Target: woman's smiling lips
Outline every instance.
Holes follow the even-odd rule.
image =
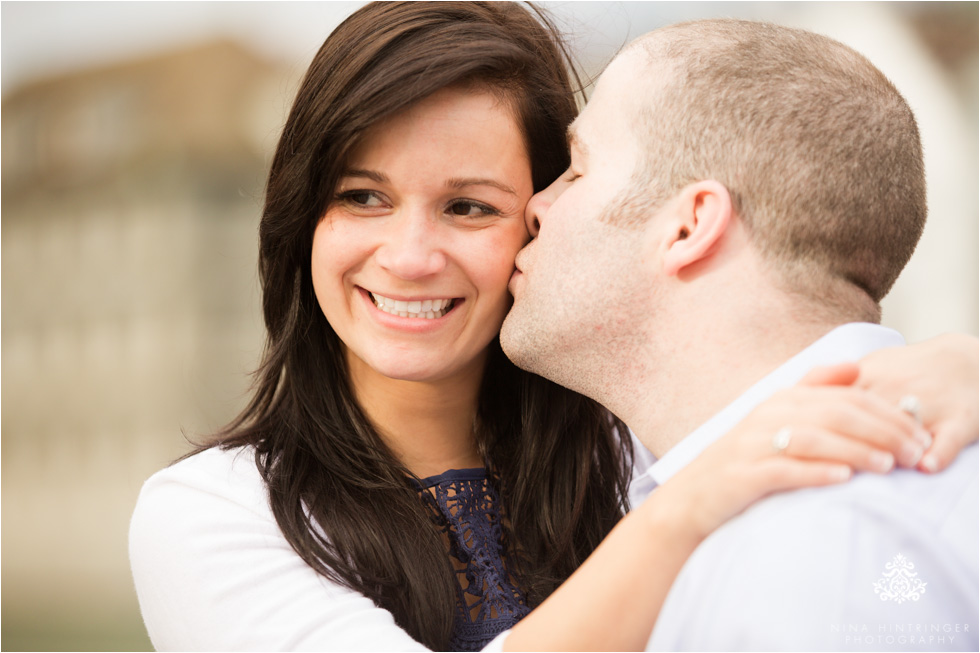
[[[358,287],[357,289],[374,310],[375,315],[386,324],[401,327],[424,327],[429,325],[434,326],[463,302],[463,298],[397,298],[384,295]]]

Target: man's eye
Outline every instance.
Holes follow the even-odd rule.
[[[455,216],[464,217],[480,217],[499,214],[499,211],[485,204],[468,201],[455,201],[448,208],[449,213]]]

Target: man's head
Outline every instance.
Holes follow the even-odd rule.
[[[833,39],[804,31],[762,23],[730,20],[709,20],[670,26],[642,38],[630,46],[645,53],[649,70],[662,70],[667,82],[660,92],[646,94],[637,107],[636,132],[644,144],[643,169],[636,171],[637,190],[653,202],[664,201],[689,183],[703,179],[716,179],[729,189],[737,216],[747,229],[754,245],[803,293],[826,300],[824,288],[841,280],[863,290],[877,303],[885,296],[913,252],[925,222],[925,179],[918,131],[910,107],[883,74],[861,55]]]
[[[836,41],[800,30],[746,21],[708,20],[667,27],[642,37],[615,59],[601,79],[591,102],[571,128],[572,167],[569,175],[532,200],[527,213],[538,236],[518,258],[518,267],[526,273],[514,280],[515,306],[501,333],[505,349],[515,361],[568,385],[591,362],[579,355],[599,340],[639,347],[669,315],[655,315],[659,307],[672,306],[668,295],[675,290],[694,300],[689,282],[733,262],[739,248],[751,250],[772,286],[840,322],[877,319],[877,302],[886,294],[913,251],[925,221],[925,186],[920,142],[912,111],[887,79],[862,56]],[[581,358],[554,371],[552,355]],[[756,289],[748,285],[733,288],[751,302]],[[725,278],[742,273],[730,265]],[[710,290],[697,301],[711,302]]]

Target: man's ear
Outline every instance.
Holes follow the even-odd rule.
[[[663,272],[669,276],[676,275],[684,268],[706,258],[710,253],[713,247],[725,233],[731,221],[733,210],[731,197],[726,187],[717,181],[703,180],[688,185],[675,196],[673,204],[675,221],[668,239],[666,252],[663,258]]]

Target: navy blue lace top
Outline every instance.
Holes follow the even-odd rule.
[[[524,595],[514,584],[508,572],[503,544],[499,498],[484,469],[450,470],[422,480],[422,497],[433,509],[433,518],[448,544],[450,559],[455,569],[458,583],[457,604],[450,647],[454,651],[479,651],[502,632],[512,627],[529,612]]]

